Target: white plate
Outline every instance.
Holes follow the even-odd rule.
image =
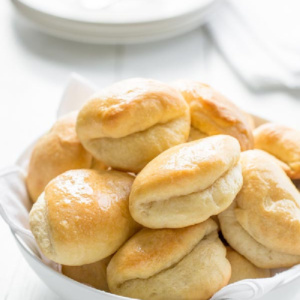
[[[58,37],[82,42],[116,44],[121,44],[152,41],[166,38],[181,34],[197,27],[205,21],[207,16],[213,9],[219,0],[120,0],[112,0],[110,1],[115,3],[108,7],[95,9],[86,8],[82,3],[89,3],[87,5],[102,3],[106,4],[109,0],[55,0],[49,1],[27,0],[12,0],[12,2],[20,13],[28,20],[35,25],[38,29]]]

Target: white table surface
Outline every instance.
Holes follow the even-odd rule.
[[[295,92],[279,91],[254,93],[247,88],[232,71],[219,54],[203,29],[198,29],[188,34],[170,40],[148,44],[127,46],[94,46],[65,41],[44,35],[32,29],[18,17],[7,0],[1,1],[0,8],[0,119],[1,145],[0,168],[12,164],[24,148],[37,136],[49,128],[55,119],[56,109],[64,86],[71,72],[76,72],[88,78],[101,87],[118,80],[134,76],[149,77],[166,81],[170,81],[180,78],[198,79],[211,84],[222,92],[244,109],[270,119],[300,128],[300,94]],[[6,225],[0,219],[0,237],[1,241],[0,254],[0,300],[57,300],[61,299],[44,285],[29,267],[21,256]],[[295,300],[300,298],[300,280],[285,288],[277,290],[263,299],[268,300]]]

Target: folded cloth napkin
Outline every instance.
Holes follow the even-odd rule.
[[[29,229],[28,215],[32,205],[28,195],[25,182],[26,168],[34,143],[20,156],[15,166],[0,171],[0,214],[4,220],[8,225],[14,234],[18,236],[32,253],[50,267],[60,273],[60,266],[44,257],[40,252],[32,234]],[[300,265],[287,270],[278,270],[274,272],[276,275],[270,278],[245,280],[226,286],[213,296],[212,300],[244,300],[252,300],[257,299],[275,288],[286,284],[296,279],[300,279]],[[83,78],[74,74],[68,84],[63,94],[61,104],[58,110],[58,117],[73,110],[79,109],[82,105],[95,91],[94,87]]]
[[[300,37],[299,33],[300,23],[299,13],[300,7],[300,2],[297,0],[266,0],[262,1],[258,0],[224,0],[212,16],[207,26],[209,33],[228,62],[248,85],[255,89],[287,88],[292,89],[300,89]]]

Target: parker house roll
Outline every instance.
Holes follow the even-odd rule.
[[[268,269],[263,269],[259,268],[254,265],[244,257],[229,247],[226,247],[227,253],[226,257],[229,261],[231,265],[231,277],[229,283],[229,284],[245,279],[267,278],[271,276],[270,270]]]
[[[219,213],[224,210],[231,204],[242,185],[242,180],[241,168],[238,162],[240,155],[240,147],[238,142],[235,138],[225,135],[218,135],[176,146],[164,152],[151,161],[137,176],[131,189],[129,204],[131,214],[138,223],[150,228],[179,228],[203,222],[211,216]]]
[[[244,180],[243,187],[230,207],[218,215],[222,232],[229,245],[255,265],[262,268],[271,268],[290,267],[300,262],[300,195],[296,188],[284,172],[272,157],[266,153],[260,150],[252,150],[241,153],[241,157],[242,171]]]
[[[101,91],[92,97],[82,108],[79,113],[77,121],[77,133],[80,140],[86,149],[95,157],[115,169],[134,172],[139,172],[146,164],[163,151],[178,144],[185,142],[188,138],[190,125],[190,118],[188,106],[180,93],[173,88],[165,84],[158,81],[138,78],[121,81]]]
[[[196,81],[188,80],[179,80],[172,84],[183,96],[189,105],[191,116],[191,127],[192,125],[190,140],[202,135],[211,136],[211,135],[224,134],[230,135],[236,138],[240,143],[242,151],[254,148],[253,146],[252,123],[249,122],[249,116],[221,94],[208,85]],[[200,131],[198,135],[194,132]]]
[[[114,253],[139,227],[130,216],[128,205],[128,198],[134,177],[125,173],[114,171],[101,171],[82,169],[68,171],[58,176],[49,183],[30,212],[30,224],[31,230],[41,250],[46,257],[58,263],[66,265],[77,266],[96,262]]]
[[[92,162],[92,157],[84,148],[81,144],[77,136],[75,129],[77,116],[77,112],[73,112],[64,116],[57,121],[49,132],[39,139],[32,152],[29,164],[26,182],[29,194],[34,203],[50,180],[64,172],[72,169],[89,168]]]
[[[79,282],[100,290],[109,291],[107,283],[107,277],[106,272],[107,266],[111,258],[111,256],[108,257],[94,263],[80,266],[70,266],[62,265],[62,273],[66,276],[70,278]]]
[[[259,126],[254,132],[255,148],[261,149],[273,155],[284,163],[283,167],[286,172],[290,178],[295,179],[300,179],[300,131],[281,125],[273,123],[269,123]]]
[[[202,300],[210,299],[210,297],[228,283],[231,273],[231,268],[226,256],[226,250],[219,238],[217,232],[217,225],[210,219],[202,223],[188,227],[177,229],[160,229],[156,230],[144,228],[123,245],[113,257],[108,266],[107,271],[107,278],[110,291],[119,295],[146,300],[182,299],[187,300],[193,299]]]

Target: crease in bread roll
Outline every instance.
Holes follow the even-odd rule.
[[[128,200],[131,187],[134,177],[125,173],[114,171],[99,171],[88,169],[66,171],[54,179],[46,186],[45,190],[31,210],[29,218],[31,230],[41,250],[47,258],[64,265],[77,266],[93,263],[112,254],[133,234],[141,227],[130,216],[128,205]]]
[[[157,274],[164,270],[168,269],[177,264],[183,259],[186,254],[190,253],[203,238],[217,229],[217,225],[209,220],[205,225],[199,226],[193,226],[176,229],[162,229],[156,230],[145,228],[139,232],[133,237],[133,241],[128,241],[128,245],[126,245],[125,254],[129,255],[129,257],[118,254],[122,264],[126,264],[126,273],[118,272],[112,275],[118,286],[122,282],[134,279],[136,277],[145,279]],[[132,253],[127,252],[130,246],[133,246]],[[170,243],[168,251],[163,249]],[[158,250],[160,254],[157,256]],[[143,267],[147,265],[147,269]]]
[[[208,85],[196,81],[188,80],[178,80],[172,84],[183,96],[189,105],[191,116],[191,123],[192,127],[200,131],[201,135],[205,134],[208,136],[220,134],[227,134],[236,138],[240,143],[242,151],[254,148],[253,147],[252,122],[249,122],[249,117],[233,103],[221,94]],[[189,140],[193,140],[193,136],[190,136]]]
[[[153,159],[153,154],[158,155],[166,149],[170,148],[174,145],[180,144],[183,142],[181,133],[182,127],[186,122],[186,118],[179,118],[166,124],[161,125],[161,124],[156,125],[142,132],[139,132],[132,134],[120,139],[110,138],[104,138],[87,141],[86,144],[88,148],[90,147],[96,150],[99,156],[100,157],[105,160],[107,165],[114,166],[118,169],[124,170],[128,170],[128,165],[136,166],[130,170],[136,172],[144,167],[147,163]],[[137,149],[140,149],[140,152],[144,154],[138,158],[138,163],[136,153]],[[157,137],[163,137],[164,135],[168,135],[168,139],[161,139],[159,143],[157,141]],[[118,166],[114,165],[118,156]],[[151,146],[151,151],[145,150]],[[120,153],[122,153],[122,159],[120,159]]]
[[[271,277],[271,273],[269,269],[262,269],[257,267],[240,254],[229,247],[226,247],[227,253],[226,257],[229,261],[231,265],[231,277],[229,283],[230,284],[241,280],[248,279],[264,278]]]
[[[126,171],[138,172],[151,160],[161,152],[171,147],[186,141],[188,137],[190,124],[190,118],[188,106],[180,94],[173,88],[159,81],[136,78],[122,81],[111,86],[101,91],[90,99],[82,108],[79,113],[77,120],[77,131],[79,138],[87,150],[93,154],[93,156],[114,168]]]
[[[236,198],[237,204],[235,211],[236,218],[243,228],[254,238],[260,243],[276,251],[296,255],[300,255],[300,194],[286,174],[274,160],[267,154],[260,150],[250,150],[241,154],[241,158],[242,170],[244,181],[243,187]]]
[[[254,132],[255,148],[263,150],[271,154],[281,161],[282,161],[282,166],[284,170],[290,178],[295,179],[300,179],[300,131],[295,129],[290,128],[279,124],[273,123],[266,123],[256,128]]]
[[[234,199],[236,192],[241,186],[241,180],[240,176],[241,170],[241,166],[238,164],[231,169],[220,176],[220,177],[204,190],[196,191],[186,195],[178,196],[163,200],[159,200],[143,203],[140,204],[141,213],[143,217],[148,217],[150,210],[152,214],[159,214],[161,210],[165,211],[169,214],[172,214],[176,216],[176,221],[182,220],[184,222],[188,222],[192,219],[199,219],[200,217],[204,220],[208,219],[211,215],[212,210],[216,213],[225,208],[223,202],[225,197]],[[190,206],[194,206],[191,212]],[[183,201],[185,205],[182,205]]]
[[[163,83],[155,80],[137,78],[133,79],[124,80],[100,91],[92,97],[87,106],[84,106],[80,112],[81,118],[86,114],[90,119],[84,121],[88,123],[92,123],[94,128],[98,130],[93,131],[87,130],[86,134],[88,139],[105,137],[118,138],[126,136],[137,132],[141,132],[157,124],[162,124],[167,123],[184,114],[179,109],[186,110],[186,105],[176,90]]]
[[[236,218],[235,212],[236,204],[236,200],[227,209],[218,215],[222,233],[226,240],[234,250],[235,250],[246,258],[252,263],[256,266],[260,268],[270,269],[277,268],[288,268],[300,263],[300,255],[294,255],[278,252],[266,247],[255,240],[239,223]]]
[[[84,149],[79,140],[76,133],[75,128],[77,116],[77,112],[75,111],[62,117],[57,121],[49,132],[39,139],[34,147],[30,158],[26,183],[29,194],[33,202],[35,202],[44,189],[48,182],[63,172],[73,169],[88,168],[91,166],[92,156]]]
[[[228,207],[235,197],[242,185],[241,167],[238,163],[240,152],[240,148],[237,140],[229,136],[221,135],[207,138],[174,147],[162,153],[149,163],[137,176],[132,187],[130,195],[129,206],[131,214],[136,221],[145,226],[151,228],[179,228],[199,223],[220,212]]]
[[[226,253],[225,248],[219,239],[217,233],[217,225],[210,219],[202,223],[185,228],[175,229],[162,229],[156,230],[144,228],[127,242],[115,255],[109,264],[107,271],[108,281],[109,287],[112,292],[120,295],[142,299],[208,299],[218,290],[228,283],[230,275],[230,265],[225,257]]]

